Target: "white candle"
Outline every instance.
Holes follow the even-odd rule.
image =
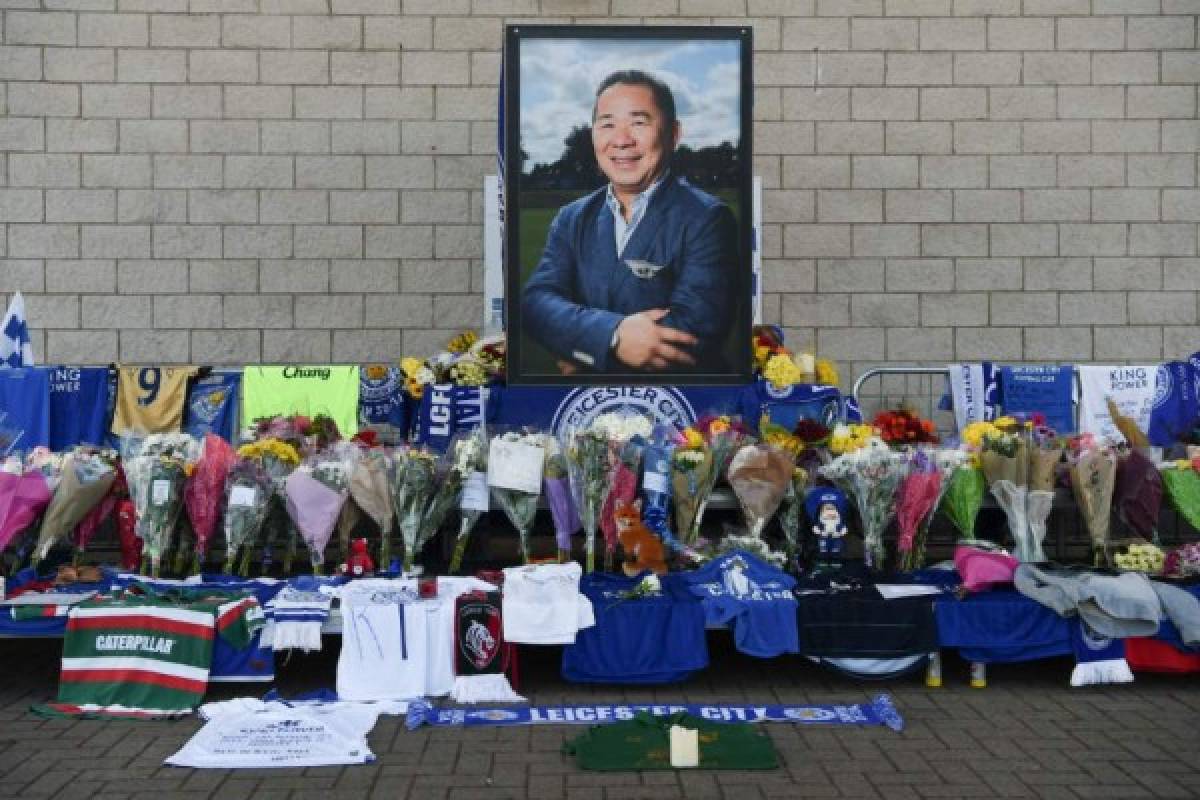
[[[670,729],[670,763],[673,768],[694,768],[699,766],[698,734],[697,730],[685,728],[674,724]]]

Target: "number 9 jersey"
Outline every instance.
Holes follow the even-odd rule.
[[[147,433],[159,433],[178,432],[181,428],[187,393],[188,380],[197,373],[197,368],[190,366],[161,368],[157,367],[121,367],[118,372],[118,382],[116,404],[111,430],[118,435],[132,430]]]

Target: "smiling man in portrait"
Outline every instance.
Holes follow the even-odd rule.
[[[666,83],[643,70],[621,70],[604,77],[594,95],[591,135],[596,162],[608,184],[561,208],[551,224],[540,260],[522,292],[523,326],[556,357],[560,372],[633,373],[720,373],[729,369],[722,351],[737,302],[732,295],[738,285],[738,225],[728,205],[672,172],[672,159],[683,135],[673,94]]]

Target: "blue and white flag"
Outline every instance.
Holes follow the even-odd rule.
[[[19,291],[12,298],[0,328],[0,368],[17,368],[35,365],[26,317],[23,297]]]

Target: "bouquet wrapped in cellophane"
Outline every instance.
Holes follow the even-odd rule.
[[[224,498],[223,530],[225,538],[225,549],[224,574],[233,574],[239,553],[243,555],[238,572],[244,577],[249,576],[250,552],[266,518],[274,488],[272,480],[259,458],[239,457],[232,466],[226,478]]]
[[[795,462],[793,454],[773,445],[764,443],[743,444],[736,450],[730,462],[727,472],[727,479],[738,501],[746,521],[749,536],[761,539],[766,524],[779,508],[785,497],[792,480]]]
[[[554,526],[559,563],[564,563],[570,558],[571,546],[571,537],[582,525],[573,500],[569,481],[567,461],[560,444],[550,437],[546,440],[546,455],[543,473],[543,488]]]
[[[434,537],[451,511],[460,505],[462,493],[467,480],[475,470],[488,446],[486,431],[481,425],[455,437],[439,469],[437,487],[422,517],[415,551],[420,552]]]
[[[487,467],[488,441],[485,429],[481,426],[476,430],[474,438],[460,440],[455,443],[454,460],[457,469],[463,477],[462,489],[458,497],[460,516],[459,527],[449,568],[451,574],[457,573],[460,569],[474,528],[483,514],[489,510],[490,493],[487,483]]]
[[[1097,439],[1090,434],[1084,434],[1071,440],[1068,452],[1069,471],[1073,494],[1091,538],[1095,564],[1099,566],[1106,562],[1110,531],[1110,520],[1116,473],[1116,453],[1106,440]]]
[[[636,497],[642,450],[651,434],[653,425],[650,419],[644,415],[630,412],[611,412],[599,416],[593,421],[592,428],[604,433],[608,441],[608,478],[609,490],[601,509],[600,524],[605,544],[605,570],[611,572],[617,541],[618,530],[614,513],[618,503],[632,503]]]
[[[883,535],[895,514],[895,498],[898,487],[908,469],[901,454],[893,451],[878,437],[873,435],[865,438],[857,449],[848,450],[820,469],[820,474],[831,481],[855,501],[863,528],[864,556],[867,567],[881,569],[885,563],[886,556]]]
[[[524,563],[529,563],[532,557],[529,540],[531,529],[541,492],[548,435],[531,432],[511,431],[492,438],[488,456],[488,485],[499,506],[518,532],[521,555]]]
[[[47,449],[47,457],[40,465],[32,463],[32,458],[22,459],[18,453],[7,456],[0,467],[0,553],[27,530],[52,500],[54,490],[58,483],[61,464],[53,465]],[[5,434],[18,441],[20,434]],[[24,559],[22,555],[17,558],[18,563]]]
[[[909,571],[923,566],[929,527],[935,512],[951,484],[951,477],[967,460],[967,455],[957,450],[950,450],[920,447],[907,454],[909,470],[897,490],[896,513],[898,531],[897,546],[899,569]]]
[[[393,506],[405,548],[402,571],[407,574],[411,572],[415,562],[418,540],[426,510],[437,488],[438,455],[424,448],[418,447],[400,447],[393,452],[393,468],[391,488]],[[381,564],[381,569],[387,569],[389,565]]]
[[[54,545],[67,539],[74,529],[107,495],[116,477],[115,465],[116,455],[114,451],[99,451],[92,448],[75,448],[63,458],[60,481],[44,513],[32,561],[35,566],[48,555]]]
[[[172,534],[183,508],[183,490],[186,479],[199,456],[200,446],[196,439],[186,434],[127,435],[122,441],[121,454],[129,490],[137,516],[136,533],[143,543],[143,570],[155,577],[160,576],[162,555],[169,548]]]
[[[392,457],[382,448],[370,448],[355,465],[349,484],[350,497],[359,509],[375,522],[380,531],[379,568],[386,571],[390,563],[392,534],[394,526],[394,512],[391,496]],[[344,541],[343,549],[348,551],[349,543]]]
[[[195,541],[191,564],[191,573],[199,576],[214,531],[221,516],[227,479],[230,471],[237,460],[237,454],[223,438],[208,432],[202,442],[201,453],[195,468],[184,489],[184,503],[195,537]],[[176,573],[182,573],[184,568],[185,550],[181,547],[177,550]]]
[[[571,490],[585,536],[585,568],[588,573],[595,570],[595,542],[603,508],[609,491],[608,476],[609,453],[607,437],[604,433],[586,426],[568,428],[564,434],[563,451],[566,459]]]
[[[290,474],[285,481],[285,505],[290,519],[296,527],[308,550],[314,574],[322,574],[326,550],[343,508],[349,496],[350,479],[359,456],[358,446],[348,442],[337,442],[311,458]]]
[[[270,503],[282,503],[287,476],[301,463],[300,453],[292,443],[271,435],[242,446],[238,450],[239,463],[232,471],[248,477],[247,490],[257,487],[256,479],[263,478],[267,482],[266,490],[257,490],[252,499],[250,491],[239,492],[238,499],[247,501],[247,505],[239,508],[236,517],[245,517],[245,522],[252,523],[257,519],[257,524],[243,526],[241,531],[250,538],[239,539],[235,548],[233,542],[227,539],[228,550],[241,549],[241,561],[238,571],[243,577],[249,574],[254,544],[270,511]],[[269,558],[270,541],[264,543],[264,570]],[[227,483],[227,513],[235,498],[228,491],[231,485]],[[237,469],[241,462],[251,462],[255,468]],[[256,505],[262,503],[261,519]],[[254,507],[249,513],[245,513],[251,506],[251,499]],[[226,530],[228,535],[229,529],[227,520]]]

